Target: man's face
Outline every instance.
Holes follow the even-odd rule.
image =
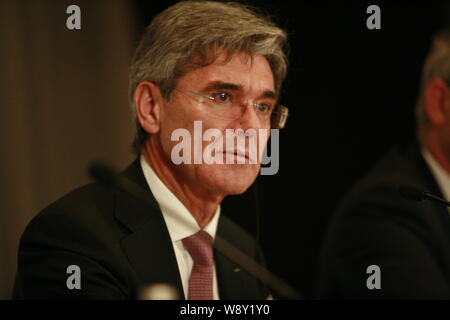
[[[244,130],[253,129],[257,132],[261,129],[266,129],[270,135],[270,120],[264,120],[259,117],[251,105],[256,102],[264,102],[274,104],[274,81],[270,66],[265,58],[260,55],[255,55],[252,60],[242,53],[237,53],[224,64],[225,54],[220,55],[216,61],[208,66],[196,69],[185,74],[178,79],[175,87],[210,96],[226,97],[230,94],[242,110],[242,115],[238,118],[223,117],[214,113],[203,98],[177,90],[172,91],[171,99],[161,109],[160,133],[155,137],[159,139],[163,152],[180,184],[194,186],[216,194],[226,195],[242,193],[252,184],[259,172],[260,167],[259,160],[257,164],[245,164],[205,164],[185,164],[175,165],[171,160],[171,154],[174,147],[180,141],[171,141],[172,132],[177,129],[184,128],[190,132],[191,139],[192,153],[194,152],[194,121],[202,120],[202,133],[211,128],[219,129],[225,139],[226,129],[235,130],[239,128]],[[223,160],[230,156],[229,148],[223,142]],[[268,139],[264,139],[258,147],[260,153]],[[204,150],[211,141],[203,141],[200,147]],[[237,155],[230,155],[237,163]],[[248,139],[245,146],[248,152]],[[223,92],[227,95],[218,95]]]

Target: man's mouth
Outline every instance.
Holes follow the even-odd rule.
[[[226,158],[236,160],[240,158],[244,160],[246,162],[244,163],[249,163],[250,158],[248,150],[247,152],[245,152],[237,150],[228,150],[223,153],[226,155]]]

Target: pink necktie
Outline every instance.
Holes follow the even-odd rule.
[[[202,230],[195,234],[182,240],[183,244],[190,254],[194,262],[194,263],[189,281],[189,289],[188,300],[213,300],[213,260],[212,237],[206,232]]]

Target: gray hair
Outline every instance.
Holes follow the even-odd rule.
[[[450,29],[443,29],[434,36],[431,49],[427,57],[423,66],[419,96],[416,106],[417,134],[420,140],[423,130],[428,126],[429,121],[425,111],[424,92],[427,84],[431,79],[439,78],[446,82],[450,87]]]
[[[235,52],[244,52],[251,58],[254,54],[259,54],[265,57],[269,64],[273,73],[276,92],[279,93],[287,72],[287,36],[285,31],[275,25],[271,20],[256,9],[242,4],[230,2],[196,1],[182,1],[170,7],[155,17],[145,31],[132,59],[129,75],[129,96],[137,131],[133,147],[137,154],[149,134],[141,127],[136,115],[134,100],[134,92],[139,83],[143,81],[150,81],[159,85],[165,99],[169,100],[171,91],[177,79],[190,70],[213,63],[221,52],[225,51],[229,60]]]

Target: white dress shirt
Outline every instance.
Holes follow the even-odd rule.
[[[158,203],[161,210],[171,238],[181,278],[185,298],[188,299],[189,281],[190,276],[193,266],[193,261],[189,253],[184,247],[182,240],[200,231],[201,229],[195,219],[184,205],[169,189],[161,180],[148,163],[143,155],[141,155],[140,162],[144,175],[153,195]],[[219,205],[212,219],[204,229],[214,240],[216,234],[220,213],[220,205]],[[219,296],[216,271],[214,266],[213,279],[213,299],[218,300]]]
[[[450,175],[446,172],[429,152],[426,148],[422,148],[422,154],[432,173],[445,199],[449,202],[450,196]],[[448,207],[449,212],[450,212],[450,208]]]

